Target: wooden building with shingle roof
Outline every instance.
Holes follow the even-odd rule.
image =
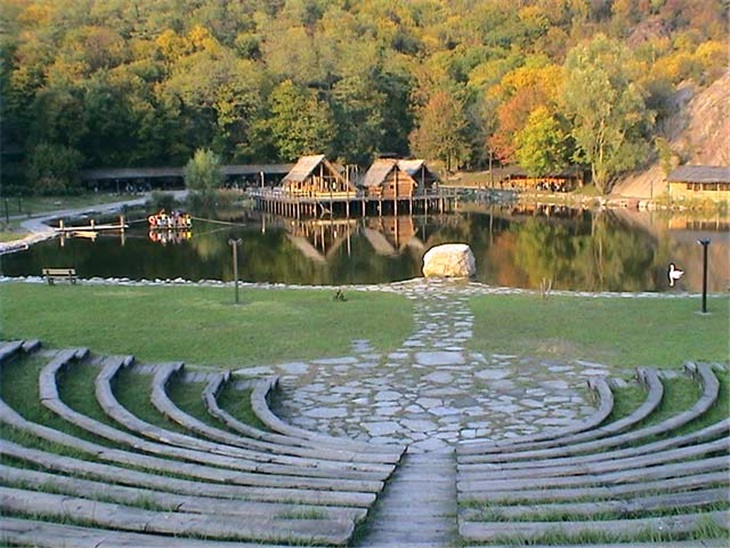
[[[398,160],[398,166],[415,180],[419,189],[426,190],[430,190],[434,188],[438,185],[439,177],[430,170],[423,159],[413,159],[409,160]]]
[[[282,188],[286,193],[294,195],[314,196],[323,194],[354,193],[356,189],[324,155],[302,156],[282,181]]]
[[[667,178],[671,199],[709,199],[717,202],[730,200],[730,167],[724,166],[685,165],[674,170]]]
[[[423,160],[401,160],[380,158],[374,161],[364,176],[360,184],[367,196],[389,199],[395,199],[408,198],[418,194],[424,194],[426,190],[431,190],[439,179],[428,169]]]

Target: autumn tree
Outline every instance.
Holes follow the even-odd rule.
[[[596,180],[608,184],[642,154],[642,143],[653,141],[649,110],[667,116],[676,88],[688,79],[702,88],[726,72],[727,11],[725,0],[489,0],[336,1],[332,0],[194,0],[0,0],[0,113],[3,167],[14,149],[15,168],[0,170],[3,185],[30,186],[15,180],[41,142],[83,153],[84,167],[183,165],[198,148],[209,147],[235,162],[263,162],[320,149],[346,161],[366,164],[378,152],[406,155],[411,151],[455,166],[472,166],[495,154],[499,160],[515,162],[535,136],[533,113],[544,106],[556,120],[567,120],[583,136],[576,157],[596,168]],[[602,31],[630,46],[631,54],[597,46],[575,46]],[[613,105],[605,123],[611,131],[597,130],[586,117],[601,112],[600,103]],[[564,95],[575,95],[562,105],[552,90],[563,87],[561,70],[570,66],[573,75]],[[287,80],[291,81],[290,97],[302,114],[300,121],[284,101]],[[587,140],[603,131],[602,145],[595,149]],[[615,131],[622,118],[626,127]]]
[[[515,135],[516,151],[516,157],[521,167],[525,169],[529,175],[537,177],[560,171],[569,164],[570,140],[568,132],[561,121],[545,107],[541,106],[531,113],[525,126]]]
[[[516,153],[518,146],[515,140],[518,133],[523,130],[532,112],[541,107],[554,111],[558,99],[563,77],[562,68],[549,62],[544,56],[534,56],[526,60],[524,65],[510,71],[503,76],[498,86],[492,91],[500,100],[496,110],[497,126],[489,140],[489,146],[501,161],[509,163],[517,160]]]
[[[646,156],[649,147],[643,134],[653,122],[654,114],[646,108],[642,90],[632,79],[628,69],[630,57],[630,51],[619,42],[599,34],[589,44],[578,46],[569,52],[565,62],[566,74],[563,92],[564,112],[573,125],[572,135],[576,144],[575,160],[590,166],[594,183],[601,192],[609,193],[619,174],[635,168]]]
[[[437,90],[426,105],[419,110],[417,117],[417,128],[410,134],[411,151],[420,157],[436,159],[443,163],[447,171],[455,170],[462,165],[469,157],[470,152],[467,128],[468,126],[463,103],[456,98],[454,94],[446,90]]]

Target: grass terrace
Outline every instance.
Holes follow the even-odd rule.
[[[144,362],[184,360],[189,364],[222,367],[240,367],[348,355],[352,340],[367,339],[378,352],[395,350],[412,331],[412,306],[406,298],[389,292],[345,290],[347,302],[333,301],[333,291],[314,289],[281,289],[243,288],[240,306],[232,305],[232,289],[211,287],[72,286],[8,283],[0,286],[0,325],[2,339],[38,338],[49,346],[87,346],[100,353],[117,354],[131,353]],[[473,296],[470,305],[475,318],[474,333],[468,349],[486,354],[503,353],[558,360],[582,359],[624,369],[639,366],[679,368],[685,360],[727,362],[730,321],[730,296],[711,296],[708,300],[709,314],[699,314],[699,300],[687,298],[593,298],[553,295],[545,300],[533,294]]]
[[[730,327],[730,298],[726,295],[708,297],[708,314],[700,314],[700,299],[680,298],[631,298],[564,296],[553,295],[543,300],[532,294],[473,297],[470,303],[475,318],[474,335],[469,343],[471,351],[520,355],[557,360],[585,360],[623,368],[646,366],[677,369],[685,360],[728,362],[728,335]]]
[[[241,367],[268,364],[297,359],[310,359],[348,355],[353,339],[367,339],[376,350],[387,351],[396,348],[412,331],[412,306],[406,298],[386,292],[345,291],[347,302],[333,301],[334,291],[242,289],[240,305],[232,305],[233,289],[202,287],[149,287],[41,285],[18,283],[0,285],[0,322],[2,339],[37,338],[54,347],[85,346],[106,354],[133,354],[144,362],[184,360],[190,364],[224,367]]]

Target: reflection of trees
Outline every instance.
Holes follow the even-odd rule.
[[[515,260],[518,266],[525,271],[532,287],[537,287],[543,278],[553,281],[555,288],[578,288],[588,290],[633,291],[654,288],[654,245],[647,241],[648,235],[644,236],[623,226],[607,213],[598,213],[593,216],[590,233],[581,232],[581,225],[552,224],[534,219],[530,219],[515,229],[517,233],[517,252]]]
[[[556,287],[560,286],[571,278],[571,269],[576,253],[574,236],[566,226],[550,224],[531,218],[517,228],[517,253],[515,258],[517,265],[525,271],[532,287],[537,287],[543,279],[552,280]]]
[[[70,238],[62,249],[58,240],[37,245],[31,251],[3,256],[3,273],[7,275],[39,274],[41,268],[53,265],[75,267],[81,276],[108,276],[141,279],[172,278],[233,280],[232,255],[228,238],[243,238],[239,252],[240,280],[314,284],[378,283],[390,280],[401,280],[421,275],[422,257],[424,250],[445,242],[469,242],[475,256],[479,281],[513,287],[538,287],[543,278],[551,279],[555,288],[616,291],[661,290],[666,288],[666,266],[670,260],[677,261],[687,272],[682,281],[687,289],[697,289],[701,272],[701,247],[696,244],[696,232],[685,232],[651,231],[614,212],[546,217],[533,211],[529,216],[496,209],[491,211],[414,217],[411,224],[397,224],[417,233],[408,243],[386,254],[378,253],[367,233],[353,226],[324,225],[331,233],[319,231],[311,245],[320,244],[327,252],[318,262],[292,242],[283,225],[267,221],[265,231],[261,226],[223,227],[219,224],[196,222],[192,239],[177,245],[160,245],[147,240],[147,226],[135,225],[126,234],[126,245],[121,246],[119,236],[99,236],[95,242]],[[714,235],[711,249],[710,290],[720,291],[726,281],[726,242]],[[387,224],[388,219],[369,220],[391,237],[395,234],[395,227]],[[340,239],[351,228],[350,238]]]
[[[307,257],[287,239],[283,230],[271,230],[263,234],[250,234],[244,241],[241,252],[242,258],[241,268],[244,278],[255,281],[269,281],[283,283],[299,283],[322,284],[330,283],[330,276],[327,266],[315,263]]]
[[[341,280],[341,283],[355,284],[368,283],[378,283],[384,280],[403,280],[421,275],[420,253],[403,252],[396,255],[385,256],[374,253],[371,245],[363,234],[358,234],[352,238],[349,256],[342,246],[333,257],[328,258],[329,265],[333,280]]]
[[[634,231],[629,231],[608,213],[595,213],[593,220],[591,238],[583,237],[575,265],[575,270],[580,286],[589,290],[632,291],[647,289],[654,289],[653,270],[654,252],[652,243],[647,241],[648,235]]]
[[[212,230],[205,232],[201,232],[195,231],[192,238],[189,241],[191,246],[202,261],[212,261],[216,260],[228,251],[228,247],[227,240],[221,230]]]

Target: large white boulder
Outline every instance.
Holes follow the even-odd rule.
[[[476,273],[475,259],[471,248],[466,244],[455,243],[453,244],[443,244],[432,248],[427,251],[423,258],[423,275],[426,277],[439,277],[462,278],[473,277]]]

